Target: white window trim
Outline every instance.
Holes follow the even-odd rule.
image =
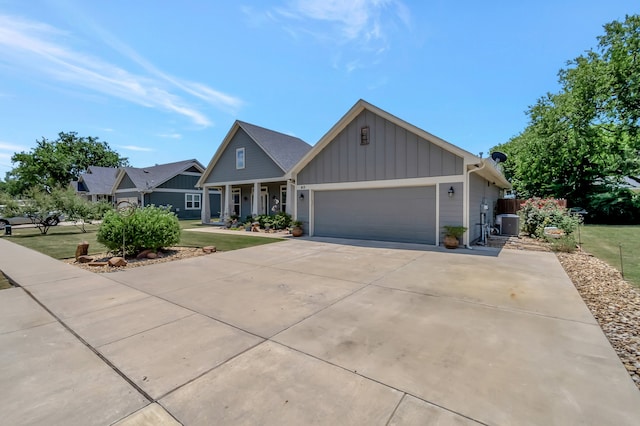
[[[200,210],[202,205],[202,194],[198,193],[186,193],[185,196],[185,210]],[[189,198],[191,198],[192,207],[188,207]],[[197,203],[197,208],[196,206]]]
[[[286,184],[284,185],[280,185],[280,211],[288,213],[286,209],[287,203],[288,205],[287,192],[287,186]]]
[[[239,217],[242,217],[242,193],[241,188],[232,188],[231,191],[231,214],[235,214],[235,206],[237,205],[238,207],[238,213],[237,213]],[[234,195],[238,195],[238,203],[236,204],[234,201]]]
[[[236,160],[236,169],[244,169],[246,164],[246,160],[245,149],[244,147],[242,148],[237,148],[236,151],[235,162]],[[240,168],[239,161],[239,155],[240,151],[242,154],[242,163]]]

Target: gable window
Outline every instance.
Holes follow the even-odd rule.
[[[185,209],[187,210],[191,210],[200,209],[201,207],[201,194],[185,194]]]
[[[369,126],[365,126],[360,128],[360,144],[363,145],[368,145],[369,143]]]
[[[236,169],[244,169],[245,167],[245,148],[237,148],[236,151]]]

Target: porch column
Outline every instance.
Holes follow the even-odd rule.
[[[225,221],[230,215],[231,193],[231,189],[230,185],[226,184],[224,188],[224,204],[222,208],[223,212],[221,216],[221,221]]]
[[[295,184],[289,180],[286,186],[286,197],[287,203],[286,212],[293,217],[295,217],[295,204],[296,206]]]
[[[261,193],[260,182],[256,181],[257,182],[254,182],[253,194],[252,207],[252,213],[253,217],[258,215],[259,203],[261,195]]]
[[[201,203],[201,222],[204,224],[209,224],[211,216],[210,208],[209,189],[208,187],[203,187],[203,191]]]

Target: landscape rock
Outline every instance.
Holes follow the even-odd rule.
[[[127,261],[122,257],[113,257],[108,260],[108,264],[113,267],[122,267],[127,265]]]
[[[148,254],[151,253],[153,253],[153,250],[151,249],[146,249],[142,251],[136,256],[137,259],[141,259],[148,258]]]
[[[85,255],[81,255],[77,257],[76,258],[77,262],[82,263],[89,263],[93,261],[95,259],[91,256]]]
[[[154,259],[158,258],[158,254],[154,252],[150,251],[152,252],[150,252],[146,254],[146,258],[150,259]]]
[[[203,247],[202,250],[204,253],[208,254],[216,252],[216,247],[214,246],[205,246],[207,247]]]
[[[87,241],[83,241],[83,242],[78,244],[76,250],[75,254],[75,258],[77,261],[80,256],[84,256],[88,254],[88,251],[89,245]]]

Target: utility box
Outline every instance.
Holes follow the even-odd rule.
[[[519,220],[519,216],[514,214],[505,214],[501,216],[501,224],[500,229],[502,235],[517,236],[519,235],[520,227]]]

